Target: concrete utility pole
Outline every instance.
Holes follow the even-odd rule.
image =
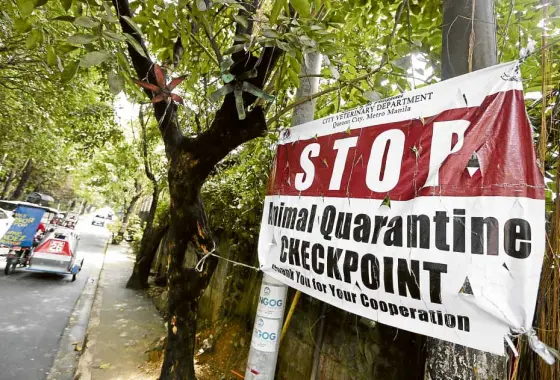
[[[494,16],[494,0],[443,0],[443,11],[442,80],[447,79],[490,66],[497,64],[497,53],[496,30]],[[460,379],[464,380],[477,379],[505,379],[507,374],[505,357],[499,356],[436,339],[429,338],[425,375],[426,380]]]
[[[257,312],[246,370],[245,379],[273,380],[277,361],[284,315],[284,310],[286,302],[287,286],[264,273],[261,288]],[[316,100],[312,100],[295,107],[292,119],[292,126],[305,123],[314,119],[314,115]],[[319,82],[319,77],[302,77],[300,81],[300,85],[296,94],[296,100],[317,93]],[[320,73],[322,57],[319,53],[310,53],[305,56],[305,64],[301,69],[301,75],[316,75]]]

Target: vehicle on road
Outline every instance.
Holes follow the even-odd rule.
[[[0,208],[0,237],[1,237],[6,233],[13,222],[13,218],[12,213]]]
[[[79,214],[75,212],[70,212],[66,213],[65,217],[61,222],[61,226],[69,228],[74,229],[77,223],[79,218]]]
[[[43,206],[26,202],[4,201],[0,201],[0,205],[5,207],[11,215],[13,220],[7,231],[0,238],[0,247],[9,247],[6,263],[5,274],[10,275],[17,266],[27,267],[29,263],[31,251],[39,244],[53,217],[58,214],[58,210]]]
[[[102,215],[96,214],[92,220],[92,225],[101,226],[102,228],[105,224],[105,217]]]
[[[77,274],[81,271],[84,260],[83,258],[78,258],[78,249],[79,235],[73,230],[69,228],[59,227],[47,233],[35,249],[33,249],[29,260],[29,264],[26,270],[29,271],[72,275],[72,281],[75,281]]]
[[[19,201],[14,201],[0,200],[0,209],[4,210],[10,216],[14,219],[14,214],[18,206],[22,206],[41,209],[45,211],[45,212],[41,221],[48,229],[54,226],[51,223],[57,215],[61,214],[57,209],[50,207],[27,202]]]
[[[5,271],[4,269],[5,275],[11,275],[18,266],[23,268],[28,267],[31,255],[32,249],[38,246],[40,242],[44,237],[44,233],[41,232],[36,234],[34,238],[32,247],[14,247],[10,249],[7,255],[6,262]]]

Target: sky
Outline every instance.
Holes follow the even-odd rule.
[[[114,104],[115,115],[117,124],[124,126],[128,126],[131,121],[136,119],[138,115],[139,105],[129,102],[123,91],[120,94],[116,96]]]

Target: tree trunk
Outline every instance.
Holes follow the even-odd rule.
[[[12,200],[16,200],[20,198],[23,193],[25,187],[31,175],[33,168],[32,160],[33,159],[29,158],[26,163],[22,172],[20,180],[14,192],[12,193],[11,198]]]
[[[80,210],[80,215],[83,215],[86,211],[88,207],[88,203],[90,202],[87,201],[86,200]]]
[[[444,0],[443,5],[442,80],[447,79],[497,64],[497,49],[496,32],[494,16],[494,0]],[[473,2],[475,7],[474,12],[474,26],[471,21],[473,14]],[[470,41],[472,32],[474,40]]]
[[[443,7],[442,79],[446,79],[497,64],[497,56],[496,35],[494,15],[494,3],[490,0],[481,1],[469,0],[444,0]],[[505,379],[507,374],[505,357],[499,356],[436,339],[430,338],[428,342],[428,350],[426,364],[425,379]],[[475,7],[474,14],[474,24],[472,23],[473,3]]]
[[[195,182],[199,174],[190,169],[190,160],[186,159],[189,155],[184,153],[178,160],[172,160],[169,171],[169,177],[170,197],[177,203],[173,203],[170,212],[171,222],[169,234],[169,244],[171,248],[169,254],[168,282],[169,292],[168,305],[169,309],[168,332],[168,338],[162,370],[160,379],[196,379],[194,367],[195,334],[196,336],[199,301],[217,264],[217,260],[212,257],[207,258],[209,263],[200,274],[195,268],[184,268],[185,256],[190,243],[194,243],[193,248],[200,246],[203,252],[207,252],[213,250],[211,237],[206,235],[206,216],[200,196],[200,190],[201,184]]]
[[[15,172],[14,170],[10,170],[10,171],[7,175],[2,192],[0,196],[0,199],[6,199],[7,195],[9,191],[10,186],[13,181],[15,177]]]
[[[125,212],[120,230],[119,229],[118,236],[121,238],[123,238],[127,228],[130,216],[131,216],[137,203],[141,196],[141,192],[137,192],[133,197],[130,202]]]
[[[148,279],[152,263],[157,251],[160,242],[168,229],[169,224],[165,223],[157,228],[152,227],[158,203],[159,195],[159,189],[155,186],[152,197],[152,202],[149,213],[147,218],[146,225],[142,238],[140,250],[137,255],[133,272],[126,286],[127,288],[138,289],[146,288],[148,284]]]

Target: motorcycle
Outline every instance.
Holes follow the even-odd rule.
[[[35,236],[32,247],[26,248],[16,247],[12,247],[7,255],[5,270],[4,271],[5,275],[9,275],[13,273],[18,265],[22,267],[28,267],[31,256],[32,250],[39,245],[44,236],[44,233],[40,233]]]

